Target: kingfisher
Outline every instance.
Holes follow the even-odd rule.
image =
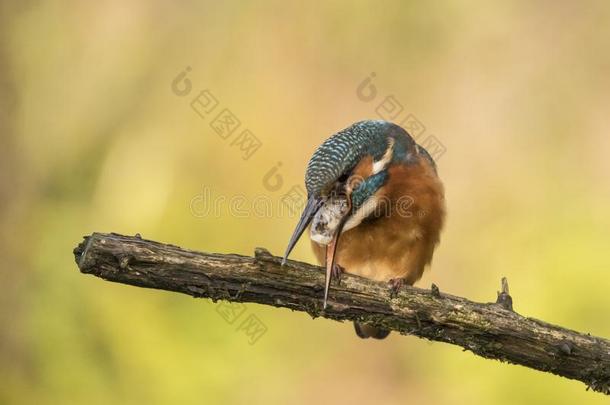
[[[421,278],[425,268],[431,263],[434,250],[438,244],[445,217],[444,187],[438,176],[436,164],[430,154],[400,126],[384,120],[364,120],[356,123],[332,135],[315,150],[306,168],[305,179],[307,202],[284,254],[282,265],[308,226],[313,252],[320,264],[326,266],[326,275],[323,304],[326,310],[331,279],[340,277],[343,272],[387,283],[393,294],[405,285],[412,285]],[[353,322],[358,337],[384,339],[390,332],[364,323]]]

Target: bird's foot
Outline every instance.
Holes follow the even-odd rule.
[[[332,268],[331,273],[332,278],[336,280],[338,285],[339,284],[340,284],[342,274],[344,273],[345,269],[341,266],[340,265],[335,263]]]
[[[407,283],[405,278],[393,278],[388,281],[389,286],[390,290],[390,297],[394,299],[397,295],[400,289],[404,287]]]

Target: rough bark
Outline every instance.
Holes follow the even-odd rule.
[[[110,281],[144,287],[184,293],[196,297],[243,302],[250,302],[306,312],[313,317],[323,317],[340,321],[357,320],[401,333],[460,346],[482,357],[509,362],[583,382],[588,388],[610,395],[610,341],[550,324],[536,319],[521,316],[512,310],[512,299],[508,292],[508,285],[504,279],[496,303],[478,303],[440,292],[436,285],[430,290],[406,287],[393,296],[386,284],[344,274],[339,285],[335,282],[331,287],[328,309],[322,310],[324,271],[319,267],[291,260],[284,266],[279,265],[281,260],[260,247],[253,257],[230,254],[201,253],[136,237],[94,233],[74,249],[76,261],[81,272],[94,275]]]

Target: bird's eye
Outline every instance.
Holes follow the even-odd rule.
[[[348,173],[344,173],[337,179],[336,183],[344,184],[347,180],[349,176],[349,174]]]
[[[342,174],[329,188],[327,194],[330,197],[335,197],[346,194],[345,193],[345,184],[349,177],[349,175],[347,174]]]

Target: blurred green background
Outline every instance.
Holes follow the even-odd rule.
[[[404,106],[404,114],[413,114],[446,150],[437,163],[448,194],[448,222],[432,268],[418,285],[438,284],[441,290],[485,302],[494,300],[501,276],[508,277],[517,312],[609,338],[610,134],[610,3],[560,1],[516,2],[450,1],[441,4],[340,1],[289,6],[283,2],[80,2],[46,1],[2,2],[0,12],[0,404],[120,403],[259,404],[359,403],[476,404],[602,404],[608,399],[575,382],[516,366],[481,359],[456,347],[393,334],[383,342],[358,340],[351,326],[278,309],[247,304],[245,313],[257,316],[268,330],[255,344],[218,314],[216,304],[180,295],[108,283],[79,273],[71,252],[83,235],[96,231],[134,234],[198,250],[251,254],[257,245],[281,254],[297,219],[289,215],[234,215],[225,203],[217,214],[204,215],[192,206],[204,189],[216,200],[267,198],[279,207],[282,197],[302,181],[306,162],[317,145],[330,134],[361,119],[377,118],[376,107],[390,94]],[[215,114],[226,107],[242,122],[239,130],[225,141],[210,126]],[[220,102],[214,113],[201,118],[189,104],[205,88]],[[234,139],[246,127],[263,145],[247,160]],[[170,83],[189,65],[190,95],[176,96]],[[368,102],[357,96],[357,87],[374,71],[375,99]],[[308,243],[301,242],[292,258],[314,262]],[[274,166],[273,187],[263,180]]]

